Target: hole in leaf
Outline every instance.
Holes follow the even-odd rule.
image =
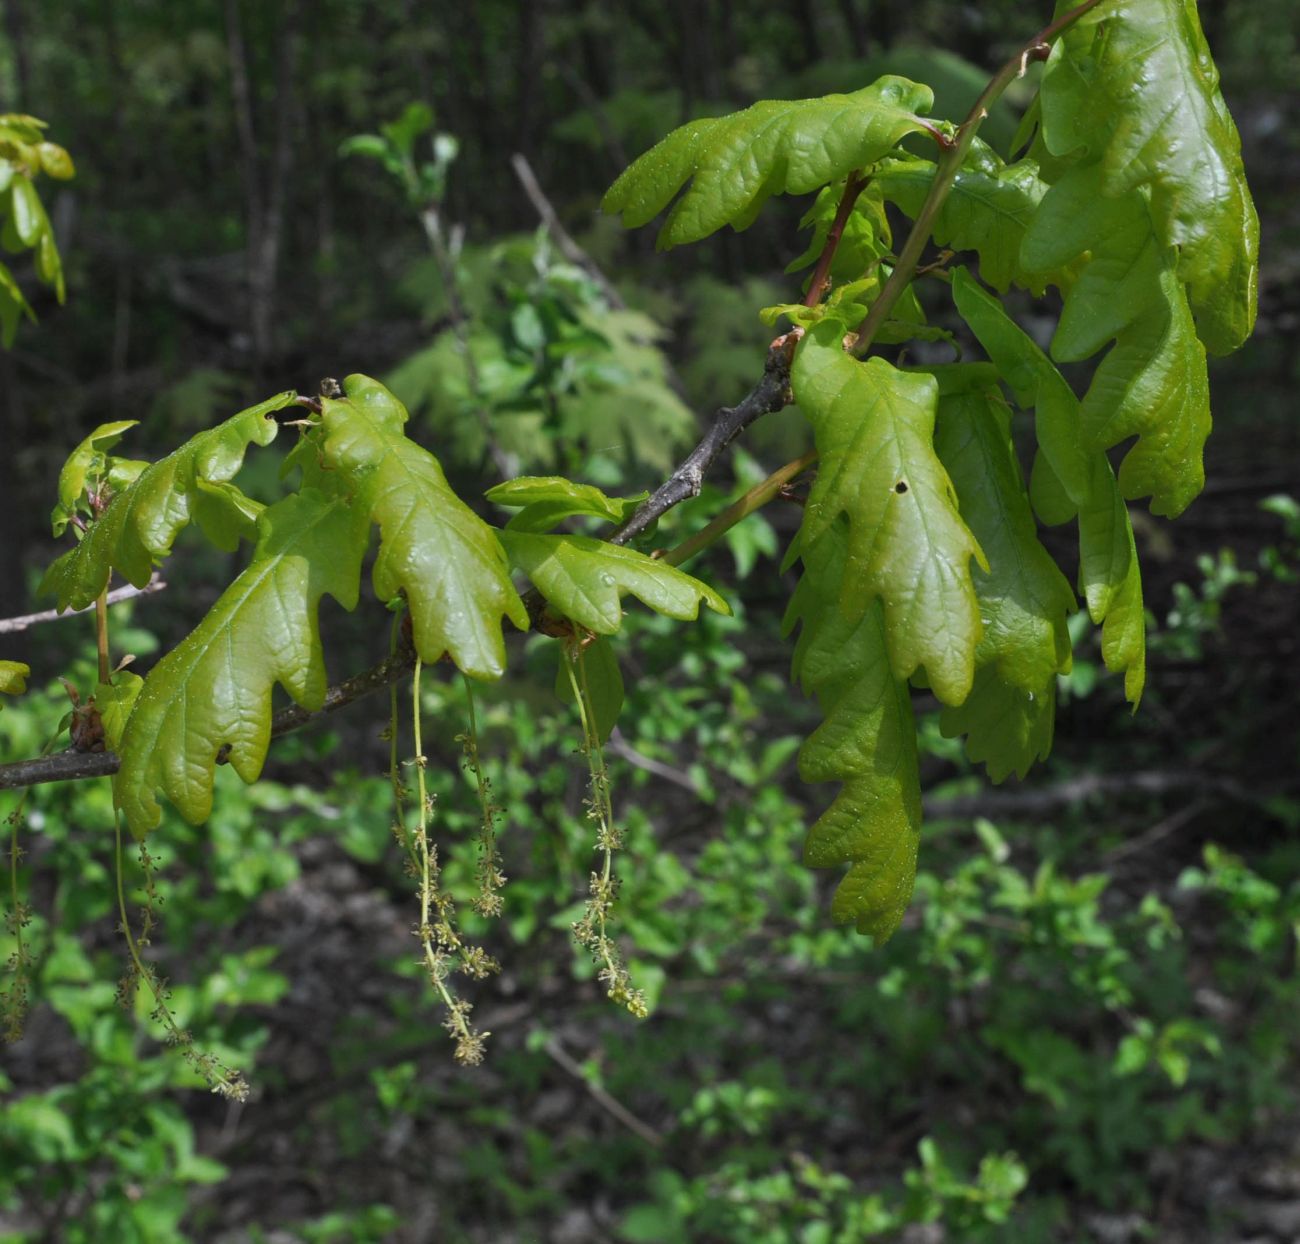
[[[899,480],[894,487],[894,492],[901,495],[908,491],[908,484],[903,480]]]

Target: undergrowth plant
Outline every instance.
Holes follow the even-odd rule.
[[[217,764],[256,782],[274,736],[415,672],[409,750],[395,709],[389,724],[396,835],[409,856],[417,891],[419,955],[465,1063],[480,1059],[484,1046],[450,980],[487,975],[496,965],[461,933],[441,878],[421,740],[420,672],[453,665],[468,682],[501,679],[510,658],[505,626],[554,636],[561,693],[574,700],[596,852],[585,913],[573,925],[610,996],[637,1015],[647,1010],[616,942],[614,862],[621,838],[602,748],[618,716],[623,690],[615,647],[627,595],[681,623],[729,606],[710,585],[678,568],[779,496],[803,501],[803,520],[785,560],[801,574],[786,615],[796,679],[825,717],[798,753],[801,777],[840,788],[806,839],[807,864],[844,870],[830,913],[881,943],[897,929],[913,891],[922,814],[912,694],[922,688],[941,704],[940,727],[996,780],[1025,772],[1051,750],[1058,678],[1072,669],[1071,619],[1080,596],[1135,710],[1145,682],[1145,626],[1140,567],[1127,502],[1146,499],[1155,515],[1176,518],[1200,492],[1209,416],[1206,357],[1235,350],[1252,332],[1259,237],[1234,128],[1191,0],[1090,0],[1058,11],[994,76],[964,121],[932,117],[929,87],[891,75],[848,95],[771,102],[681,126],[630,166],[607,193],[603,207],[638,228],[668,209],[658,240],[665,249],[750,225],[772,195],[815,195],[803,221],[812,238],[790,270],[810,269],[799,298],[763,310],[767,322],[786,320],[753,390],[718,418],[680,467],[650,496],[617,497],[560,475],[511,478],[486,495],[513,516],[493,525],[451,489],[436,455],[408,435],[407,409],[378,381],[356,374],[311,396],[286,391],[204,431],[155,463],[119,459],[112,451],[130,422],[100,426],[74,451],[60,479],[54,527],[77,537],[41,583],[60,610],[96,607],[100,677],[78,708],[70,751],[0,767],[0,787],[111,774],[115,812],[142,845],[162,819],[161,796],[192,824],[210,816]],[[189,524],[223,551],[251,545],[246,565],[190,635],[140,677],[111,663],[106,592],[114,572],[141,590]],[[815,447],[753,487],[674,549],[656,547],[656,520],[699,490],[711,464],[755,419],[794,404],[808,422]],[[377,530],[372,595],[399,615],[387,661],[334,687],[327,681],[317,609],[326,594],[350,611],[360,604],[362,567]],[[437,213],[451,148],[419,167],[409,125],[358,149],[388,161],[418,199],[435,252],[449,244]],[[479,914],[499,911],[498,814],[480,763],[472,707],[463,752],[480,797]],[[511,321],[516,344],[532,341],[537,384],[549,383],[583,317],[554,312],[549,328],[524,301]],[[978,136],[988,109],[1039,61],[1042,79],[1010,151],[997,152]],[[236,484],[246,453],[292,435],[281,499],[263,506]],[[1046,351],[1015,321],[1013,289],[1039,297],[1059,294],[1060,319]],[[1062,568],[1038,537],[1041,525],[1077,531],[1078,565]],[[928,321],[920,286],[948,298],[960,335]],[[127,933],[134,970],[166,1002]],[[462,396],[478,418],[485,392],[474,378]],[[295,704],[272,714],[277,683]],[[242,1091],[213,1065],[214,1088]],[[912,222],[896,246],[894,223]]]

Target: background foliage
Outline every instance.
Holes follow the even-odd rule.
[[[522,666],[480,699],[480,746],[505,814],[506,919],[486,944],[507,966],[477,997],[495,1052],[481,1070],[453,1069],[414,960],[408,885],[391,852],[378,716],[361,705],[327,731],[277,742],[270,781],[250,789],[222,774],[212,822],[195,831],[169,813],[157,837],[164,918],[154,948],[180,1023],[256,1083],[243,1110],[220,1103],[112,997],[118,966],[106,783],[33,790],[26,841],[38,1002],[25,1040],[2,1053],[0,1230],[19,1240],[715,1240],[1292,1238],[1300,1215],[1296,1085],[1297,773],[1293,618],[1300,563],[1294,351],[1300,247],[1294,197],[1297,51],[1286,4],[1225,0],[1202,13],[1242,135],[1265,232],[1260,333],[1215,370],[1207,492],[1172,530],[1151,516],[1138,520],[1153,630],[1146,697],[1137,718],[1085,651],[1063,684],[1054,761],[1029,783],[988,790],[941,733],[938,703],[920,706],[919,762],[928,800],[918,900],[885,950],[825,923],[829,884],[798,865],[803,828],[823,805],[796,781],[793,755],[816,715],[789,687],[776,551],[798,523],[793,507],[740,527],[709,568],[738,609],[685,629],[642,615],[618,641],[629,698],[609,751],[629,843],[620,921],[653,1016],[641,1026],[605,1005],[567,931],[579,913],[589,859],[574,714],[554,697],[554,646],[529,637]],[[0,433],[11,452],[0,582],[5,615],[45,606],[32,592],[53,551],[46,521],[62,456],[99,422],[140,418],[135,444],[151,457],[265,393],[355,369],[390,380],[466,496],[498,479],[491,444],[525,470],[572,470],[625,494],[654,482],[714,403],[736,400],[755,378],[768,335],[752,308],[796,296],[784,269],[802,202],[775,207],[749,231],[659,256],[594,213],[618,169],[680,120],[767,99],[860,87],[888,69],[932,82],[950,115],[1037,18],[1017,3],[680,4],[479,3],[443,13],[404,3],[114,5],[6,0],[0,107],[41,115],[78,162],[75,181],[42,184],[70,292],[65,309],[22,256],[11,266],[42,322],[0,357]],[[5,656],[29,661],[35,693],[0,714],[0,756],[35,755],[67,706],[54,676],[94,678],[85,624],[67,621],[6,638]],[[447,864],[451,886],[473,891],[474,788],[460,767],[461,685],[430,679],[426,696],[440,835],[465,845]],[[182,541],[167,591],[134,606],[119,645],[146,660],[182,636],[235,564]],[[559,251],[510,169],[513,151],[524,151],[560,215],[617,289]],[[326,603],[334,675],[369,664],[387,644]],[[734,457],[737,482],[805,447],[776,415]],[[402,142],[439,176],[436,233],[412,213],[402,179]],[[380,130],[422,99],[448,144]],[[361,132],[394,144],[397,178],[340,144]],[[240,486],[269,500],[275,461],[246,466]],[[692,513],[706,515],[733,486],[724,474]],[[1028,323],[1050,329],[1053,304],[1024,301]],[[665,519],[664,543],[699,517]]]

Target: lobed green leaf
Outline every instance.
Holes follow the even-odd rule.
[[[659,613],[681,620],[695,620],[701,601],[716,612],[730,614],[730,606],[712,588],[663,561],[652,558],[636,551],[587,536],[526,533],[507,529],[499,534],[513,565],[529,577],[546,600],[560,615],[597,634],[614,634],[622,622],[621,593],[628,592]]]
[[[702,239],[729,223],[738,230],[748,227],[770,195],[811,193],[883,158],[904,136],[934,128],[921,117],[934,101],[929,88],[900,77],[888,76],[857,92],[796,101],[763,101],[730,116],[694,121],[677,129],[632,164],[615,182],[602,201],[603,211],[621,213],[625,227],[639,227],[654,218],[689,181],[689,188],[675,204],[658,236],[661,250]]]
[[[875,600],[855,618],[846,617],[839,604],[850,575],[845,524],[839,521],[810,544],[803,532],[798,539],[804,571],[785,616],[786,632],[801,624],[793,668],[806,693],[816,694],[825,719],[798,752],[800,777],[807,782],[837,781],[843,784],[833,802],[811,828],[804,850],[805,864],[820,868],[850,864],[832,899],[832,917],[838,921],[851,922],[881,945],[898,928],[913,891],[920,834],[921,809],[915,727],[907,684],[892,673],[883,607]]]
[[[1139,563],[1131,521],[1113,472],[1104,455],[1098,454],[1094,460],[1094,480],[1089,500],[1079,511],[1080,588],[1093,621],[1102,624],[1102,656],[1109,671],[1125,673],[1125,695],[1136,710],[1145,682],[1145,620]]]
[[[498,679],[506,667],[501,618],[504,614],[522,631],[528,627],[528,615],[509,578],[506,556],[493,529],[460,500],[449,486],[437,459],[403,433],[408,412],[386,388],[369,377],[354,374],[344,381],[345,398],[323,400],[324,455],[327,463],[356,494],[357,504],[380,529],[380,547],[373,571],[374,590],[383,601],[404,593],[411,612],[414,645],[422,660],[431,664],[448,652],[458,667],[472,677]]]
[[[106,586],[114,569],[138,588],[147,585],[156,564],[169,554],[176,536],[192,519],[218,548],[233,552],[242,537],[252,537],[260,507],[230,483],[241,467],[248,444],[268,445],[276,436],[279,424],[270,416],[293,403],[296,395],[291,390],[258,404],[195,436],[167,457],[143,469],[127,489],[117,495],[77,545],[48,568],[38,591],[56,595],[59,609],[88,607]]]
[[[129,428],[137,426],[139,420],[113,421],[100,425],[72,451],[60,472],[58,483],[58,501],[51,514],[52,533],[56,538],[63,534],[85,491],[89,477],[106,474],[108,467],[107,450],[112,448]],[[148,465],[141,463],[141,469]]]
[[[612,498],[593,485],[579,484],[562,477],[541,477],[525,476],[498,484],[486,492],[487,499],[501,506],[521,510],[507,523],[508,529],[529,532],[547,532],[566,518],[578,516],[593,517],[622,524],[649,495],[647,491],[632,497]]]
[[[349,610],[355,607],[368,531],[365,510],[315,489],[306,489],[267,508],[258,519],[258,539],[252,563],[229,586],[196,629],[153,668],[140,691],[121,738],[121,767],[114,779],[114,797],[133,833],[141,838],[158,824],[162,813],[155,794],[161,791],[191,824],[203,822],[211,812],[217,752],[228,746],[230,765],[245,782],[254,782],[261,772],[270,740],[273,687],[278,681],[303,708],[320,709],[327,687],[317,613],[320,598],[327,593]]]
[[[809,546],[815,545],[843,513],[848,517],[847,569],[843,579],[843,607],[854,620],[875,600],[880,599],[894,676],[903,681],[923,665],[936,694],[944,703],[959,704],[970,690],[981,621],[968,561],[972,558],[985,565],[978,543],[961,519],[952,484],[932,444],[938,389],[934,377],[900,371],[878,357],[860,363],[841,350],[842,325],[826,320],[807,331],[795,357],[791,379],[796,400],[813,425],[821,465],[805,510],[802,533]]]

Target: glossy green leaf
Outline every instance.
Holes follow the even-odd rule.
[[[1211,427],[1206,351],[1197,334],[1185,292],[1172,272],[1162,273],[1163,298],[1124,331],[1098,367],[1081,407],[1084,435],[1096,448],[1107,449],[1137,435],[1137,441],[1121,461],[1118,483],[1123,496],[1130,499],[1150,496],[1152,513],[1176,518],[1204,487],[1203,449]]]
[[[356,493],[358,504],[380,528],[380,546],[373,572],[374,590],[383,601],[404,593],[411,612],[414,643],[422,659],[430,664],[449,652],[457,666],[472,677],[499,678],[506,666],[501,616],[505,615],[521,630],[528,628],[527,611],[510,581],[505,554],[493,529],[464,504],[449,486],[436,457],[404,435],[407,411],[386,388],[371,378],[355,374],[344,381],[345,398],[323,400],[324,454],[327,462]]]
[[[593,485],[578,484],[565,478],[550,476],[546,477],[522,477],[496,485],[485,493],[486,498],[500,506],[521,509],[508,523],[509,529],[530,532],[546,532],[568,517],[590,516],[621,525],[648,496],[646,492],[630,497],[612,498]]]
[[[1039,177],[1037,162],[1026,158],[1008,166],[989,148],[978,141],[961,167],[934,224],[933,237],[936,244],[979,253],[981,278],[1003,293],[1014,283],[1041,295],[1048,282],[1059,280],[1059,274],[1032,271],[1021,264],[1021,241],[1048,187]],[[885,161],[875,176],[884,196],[913,218],[918,215],[932,184],[936,166],[930,161],[912,158]]]
[[[912,894],[919,846],[921,811],[915,726],[906,682],[894,676],[888,652],[884,611],[876,600],[853,620],[840,609],[846,579],[852,576],[847,553],[847,534],[841,521],[810,545],[799,536],[804,571],[786,613],[785,630],[802,624],[794,659],[795,672],[806,693],[815,694],[825,719],[799,750],[799,773],[806,782],[842,782],[836,798],[810,830],[803,855],[806,865],[821,868],[850,865],[832,900],[832,916],[883,943],[897,929]]]
[[[932,442],[938,389],[933,376],[901,372],[878,357],[860,363],[841,350],[842,325],[828,320],[811,328],[799,346],[792,370],[792,385],[797,401],[813,426],[821,463],[805,511],[801,535],[811,548],[844,513],[848,518],[847,569],[843,577],[844,609],[854,620],[875,600],[880,599],[894,677],[904,681],[922,666],[941,701],[960,704],[970,689],[982,623],[968,562],[973,558],[984,564],[979,545],[961,519],[950,479],[935,453]]]
[[[1121,466],[1120,485],[1126,497],[1151,496],[1153,513],[1172,516],[1182,512],[1203,486],[1202,450],[1211,426],[1205,349],[1198,338],[1184,288],[1174,271],[1175,255],[1157,240],[1146,191],[1134,190],[1118,198],[1104,198],[1101,167],[1094,164],[1071,169],[1048,193],[1023,245],[1025,262],[1046,267],[1086,259],[1069,291],[1053,343],[1053,355],[1068,362],[1089,357],[1114,337],[1117,343],[1099,365],[1082,407],[1083,435],[1090,448],[1107,449],[1137,434],[1140,438]]]
[[[1058,156],[1083,148],[1101,165],[1103,193],[1110,199],[1149,185],[1161,243],[1179,246],[1178,272],[1187,285],[1200,336],[1212,353],[1226,353],[1238,347],[1252,331],[1256,311],[1258,266],[1258,222],[1244,174],[1239,137],[1220,91],[1218,73],[1201,29],[1194,0],[1104,0],[1063,39],[1050,60],[1041,86],[1043,141]]]
[[[1045,758],[1051,747],[1057,675],[1071,669],[1071,647],[1067,621],[1078,605],[1068,582],[1038,538],[1036,525],[1011,438],[1010,412],[996,390],[978,387],[940,398],[934,445],[957,491],[962,516],[984,550],[990,568],[972,572],[984,629],[976,654],[977,674],[970,694],[961,706],[944,706],[939,719],[945,736],[965,735],[971,760],[985,763],[994,782],[1014,772],[1023,777],[1035,760]]]
[[[575,670],[580,686],[585,686],[594,717],[593,725],[600,743],[607,741],[618,720],[624,701],[625,691],[623,678],[613,646],[606,637],[602,636],[576,651],[567,644],[560,644],[560,662],[555,683],[555,694],[564,703],[574,703],[573,689],[566,665],[572,661],[581,663]]]
[[[664,562],[627,548],[586,536],[524,533],[507,529],[500,534],[512,564],[528,576],[541,594],[560,615],[597,634],[614,634],[622,622],[621,594],[629,592],[655,611],[680,620],[695,620],[701,601],[716,612],[728,614],[732,611],[724,599],[704,583]]]
[[[1088,165],[1072,169],[1049,191],[1023,242],[1022,259],[1028,266],[1042,270],[1065,265],[1087,251],[1092,256],[1069,289],[1051,348],[1053,357],[1066,363],[1091,356],[1161,297],[1160,275],[1173,262],[1173,254],[1155,237],[1146,196],[1138,190],[1116,198],[1104,198],[1100,166]]]
[[[30,667],[25,663],[8,660],[0,660],[0,694],[15,696],[25,693],[26,689],[26,680],[30,674]],[[0,710],[4,705],[0,703]]]
[[[1089,495],[1090,467],[1082,436],[1078,398],[1048,357],[1007,314],[1000,303],[961,268],[953,272],[952,292],[959,312],[1010,387],[1020,407],[1035,411],[1035,429],[1039,447],[1064,491],[1076,507]]]
[[[121,739],[122,765],[114,780],[115,799],[134,834],[141,837],[158,824],[162,813],[155,794],[162,792],[189,822],[199,824],[210,815],[217,751],[228,746],[230,765],[246,783],[258,779],[270,740],[273,687],[278,681],[303,708],[320,708],[327,686],[316,610],[325,592],[347,609],[355,607],[368,528],[364,509],[311,488],[284,499],[261,513],[253,561],[224,592],[196,629],[153,668],[140,692]]]
[[[799,101],[763,101],[730,116],[695,121],[678,128],[636,161],[613,183],[602,204],[604,211],[621,213],[625,227],[639,227],[658,215],[688,181],[691,185],[675,204],[658,236],[661,249],[702,239],[728,223],[741,230],[750,224],[767,198],[778,193],[808,194],[884,157],[904,136],[931,128],[921,118],[934,99],[929,88],[899,77],[887,76],[855,93]]]
[[[193,519],[216,547],[232,552],[242,537],[252,536],[259,506],[230,483],[241,467],[248,444],[269,445],[279,428],[272,414],[292,404],[296,395],[287,391],[235,415],[218,426],[199,433],[167,457],[143,469],[131,486],[117,496],[76,546],[49,567],[38,590],[56,595],[59,609],[87,607],[106,586],[114,569],[138,588],[147,585],[156,564],[168,555],[178,533]]]
[[[58,537],[62,535],[86,488],[88,477],[105,474],[108,466],[107,451],[117,443],[126,430],[138,424],[136,419],[102,424],[93,431],[70,454],[60,472],[58,484],[58,502],[51,517],[53,536]]]

